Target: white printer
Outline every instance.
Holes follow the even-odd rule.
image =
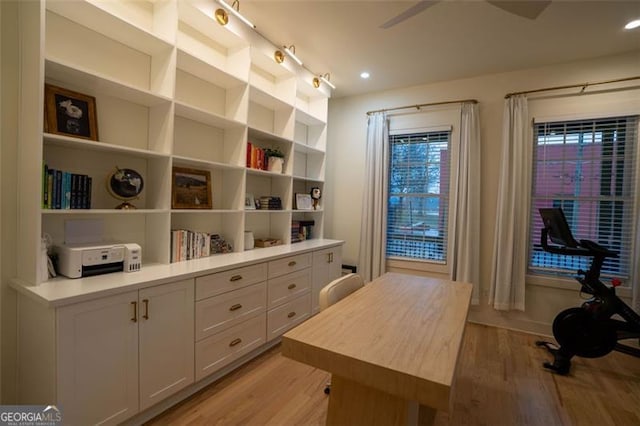
[[[54,247],[58,257],[58,272],[61,274],[70,278],[76,278],[92,276],[106,273],[123,271],[128,272],[140,271],[142,259],[140,246],[138,244],[128,243],[127,244],[117,243],[108,244],[102,243],[95,243],[93,244],[65,244]]]

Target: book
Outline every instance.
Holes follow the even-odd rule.
[[[54,209],[61,209],[62,203],[62,171],[58,170],[55,170],[54,177],[55,178],[54,183]]]
[[[47,210],[48,206],[48,199],[49,195],[48,182],[48,167],[46,163],[43,163],[42,178],[42,208]]]
[[[47,190],[48,196],[46,209],[52,209],[53,201],[53,190],[54,174],[52,169],[48,169],[47,184]]]
[[[61,209],[70,209],[71,189],[71,173],[63,170],[62,181],[62,192]]]

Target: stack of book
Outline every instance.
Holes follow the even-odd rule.
[[[292,221],[291,226],[291,241],[292,243],[299,242],[301,241],[300,236],[300,222],[298,221]]]
[[[72,173],[65,171],[51,169],[45,164],[43,168],[43,184],[42,209],[91,209],[91,198],[92,180],[91,176]]]
[[[191,231],[189,230],[178,229],[171,231],[171,263],[176,262],[201,258],[209,256],[210,252],[211,237],[209,233]]]
[[[233,250],[232,245],[217,234],[212,234],[211,237],[210,250],[210,254],[225,253],[231,253]]]
[[[303,241],[312,238],[312,228],[315,224],[314,220],[304,220],[300,221],[292,221],[291,226],[291,243]]]
[[[280,197],[270,196],[264,196],[259,198],[259,205],[261,210],[282,210],[282,202]]]

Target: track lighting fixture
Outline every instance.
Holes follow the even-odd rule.
[[[216,20],[219,24],[223,26],[227,24],[229,19],[227,11],[231,12],[235,16],[251,28],[255,28],[255,25],[249,21],[249,20],[239,13],[239,9],[240,5],[239,0],[234,0],[231,5],[222,0],[217,0],[217,2],[225,9],[217,8],[214,15]]]
[[[329,73],[325,73],[325,74],[314,77],[312,81],[313,85],[315,88],[319,88],[321,83],[321,81],[325,83],[333,89],[335,90],[336,86],[330,82],[330,75]]]
[[[298,65],[302,66],[303,62],[296,56],[295,45],[288,46],[290,47],[284,46],[283,48],[284,52],[295,61]]]
[[[222,7],[215,9],[214,16],[217,22],[222,26],[226,26],[229,22],[229,13],[234,15],[244,23],[253,29],[256,29],[255,25],[239,13],[240,4],[240,0],[235,0],[230,4],[222,0],[215,0]],[[303,66],[303,62],[297,57],[295,46],[293,44],[289,46],[284,45],[282,48],[274,50],[274,59],[278,64],[282,64],[287,56],[294,60],[299,66]],[[322,81],[333,89],[337,88],[330,82],[330,74],[327,73],[322,75],[314,76],[312,80],[312,83],[315,88],[319,88]]]

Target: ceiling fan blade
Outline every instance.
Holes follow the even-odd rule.
[[[380,26],[380,28],[385,29],[389,28],[407,19],[434,5],[441,0],[420,0],[420,1],[395,17],[387,21]]]
[[[491,0],[487,0],[490,4],[506,11],[532,20],[537,18],[541,14],[544,9],[550,5],[551,0],[533,0],[513,1]]]

